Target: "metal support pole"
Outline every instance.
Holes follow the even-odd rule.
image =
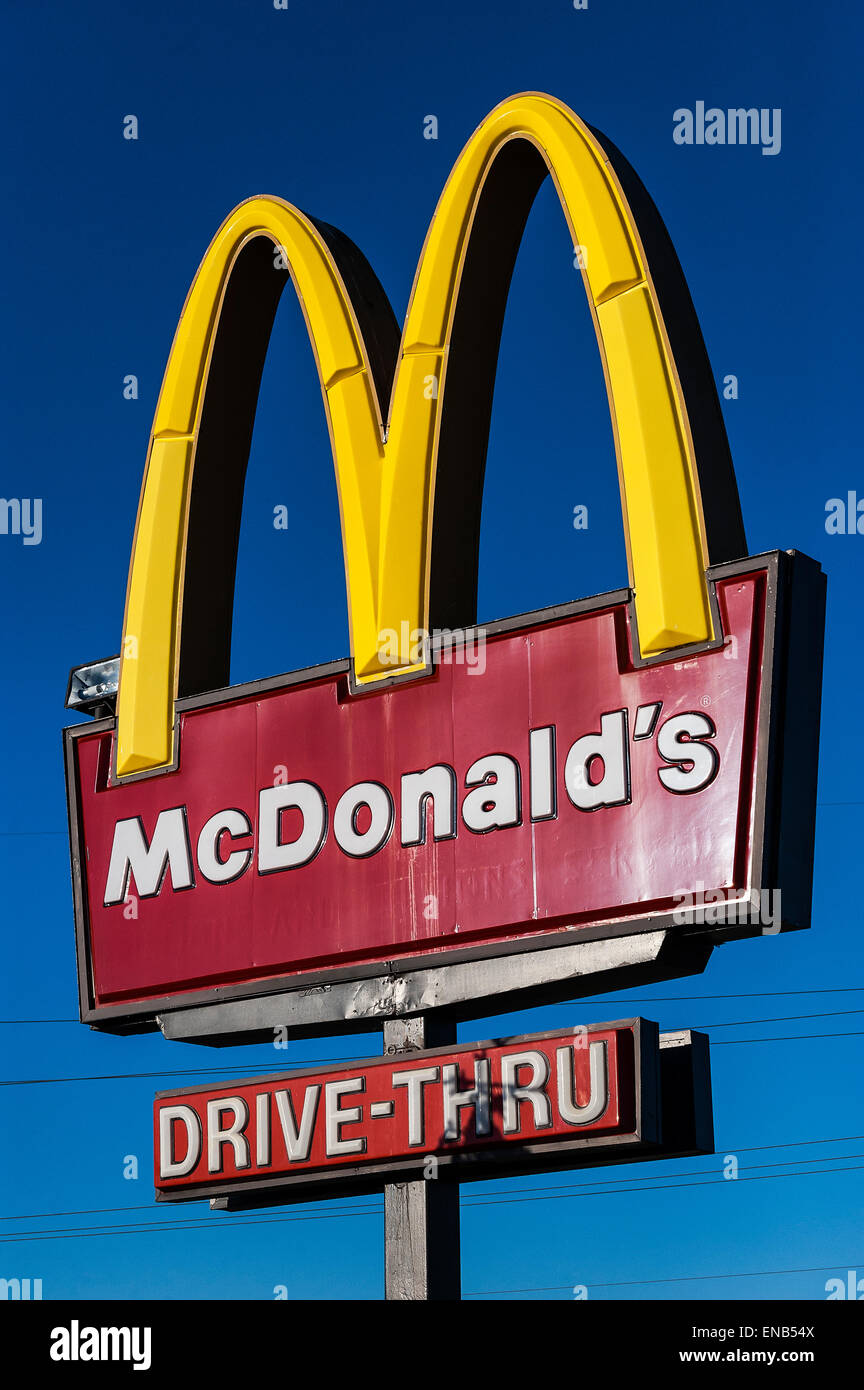
[[[459,1300],[461,1296],[459,1182],[430,1176],[424,1180],[385,1184],[385,1299],[390,1300]],[[427,1014],[384,1021],[384,1054],[415,1051],[456,1042],[456,1023],[439,1021]]]

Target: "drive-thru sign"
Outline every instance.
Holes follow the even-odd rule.
[[[478,1045],[471,1162],[451,1117],[467,1084],[461,1052],[433,1060],[425,1017],[468,1017],[504,994],[537,1002],[703,968],[713,944],[737,936],[809,926],[825,586],[818,564],[790,551],[748,556],[734,473],[711,371],[683,274],[655,206],[618,150],[559,101],[531,92],[504,101],[481,123],[458,159],[428,229],[401,337],[385,294],[361,252],[341,233],[275,197],[243,201],[219,228],[191,286],[171,351],[155,416],[134,539],[120,657],[72,672],[70,703],[96,717],[65,732],[82,1020],[116,1031],[161,1027],[166,1036],[218,1043],[265,1036],[275,1021],[300,1035],[417,1019],[422,1060],[400,1064],[404,1086],[386,1059],[341,1079],[247,1081],[157,1102],[157,1180],[162,1197],[244,1185],[245,1199],[298,1188],[304,1163],[331,1180],[363,1141],[362,1170],[380,1183],[410,1169],[412,1113],[425,1095],[443,1129],[431,1148],[455,1173],[479,1172],[487,1149],[579,1163],[611,1137],[641,1154],[704,1149],[706,1135],[674,1138],[674,1096],[694,1098],[693,1082],[667,1084],[660,1128],[636,1111],[635,1068],[621,1081],[618,1024],[604,1040],[606,1107],[592,1122],[572,1120],[594,1082],[568,1070],[569,1044],[511,1040],[534,1057],[528,1081],[497,1043]],[[630,577],[627,589],[475,627],[480,508],[498,344],[513,264],[536,189],[551,174],[578,254],[604,367],[618,461]],[[244,478],[263,360],[278,299],[290,279],[301,301],[318,370],[338,482],[351,638],[348,658],[233,688],[229,682],[233,586]],[[481,1131],[483,1076],[499,1076],[498,1131]],[[644,1060],[648,1023],[626,1034]],[[610,1120],[626,1093],[630,1119]]]
[[[577,1145],[586,1159],[656,1151],[659,1135],[656,1026],[633,1020],[584,1031],[519,1038],[506,1044],[478,1045],[374,1059],[327,1069],[159,1095],[155,1107],[156,1187],[162,1198],[285,1183],[284,1196],[291,1198],[288,1183],[324,1173],[337,1177],[352,1169],[356,1178],[369,1168],[379,1175],[420,1176],[428,1154],[436,1154],[438,1164],[489,1176],[488,1156],[508,1150],[529,1165],[553,1152],[558,1162]]]
[[[221,1081],[157,1094],[154,1109],[154,1180],[159,1201],[186,1201],[217,1194],[234,1208],[377,1190],[384,1181],[458,1181],[713,1151],[707,1038],[697,1033],[659,1034],[657,1025],[641,1018],[562,1031],[392,1055],[242,1081]]]
[[[483,675],[461,661],[462,646],[450,644],[428,677],[363,696],[350,694],[347,668],[318,670],[187,702],[178,719],[176,769],[144,780],[113,781],[108,770],[115,729],[83,726],[71,733],[85,954],[83,1009],[87,1019],[144,1017],[219,993],[221,998],[344,976],[360,968],[477,957],[476,952],[638,932],[682,919],[692,933],[702,903],[725,905],[708,913],[710,932],[760,930],[760,890],[781,885],[784,924],[807,925],[807,893],[796,892],[800,783],[806,783],[813,730],[802,726],[790,751],[773,697],[780,688],[787,711],[797,699],[782,610],[798,577],[788,556],[774,556],[725,567],[712,582],[725,641],[690,659],[649,665],[634,662],[625,594],[497,626],[487,632]],[[770,799],[771,776],[788,801]]]

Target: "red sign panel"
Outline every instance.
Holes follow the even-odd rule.
[[[180,702],[177,769],[116,784],[111,781],[113,719],[66,731],[84,1018],[135,1016],[211,998],[355,974],[377,963],[445,962],[514,945],[564,944],[563,934],[618,935],[654,926],[697,922],[700,903],[721,900],[748,911],[753,893],[778,886],[765,841],[781,744],[772,692],[785,669],[780,658],[776,557],[727,567],[715,584],[719,640],[711,649],[648,665],[636,662],[626,594],[468,633],[442,652],[431,675],[369,694],[351,694],[345,664]],[[798,750],[798,780],[807,781],[818,728],[812,728]]]
[[[283,1201],[309,1195],[317,1180],[351,1182],[408,1176],[438,1176],[439,1164],[463,1177],[488,1173],[496,1158],[508,1163],[527,1156],[564,1165],[599,1162],[605,1153],[620,1160],[658,1143],[657,1026],[638,1019],[622,1022],[465,1047],[406,1053],[336,1067],[158,1094],[154,1106],[155,1184],[162,1199],[273,1189]]]

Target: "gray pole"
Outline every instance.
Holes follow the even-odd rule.
[[[459,1201],[460,1184],[456,1181],[431,1177],[417,1181],[385,1184],[385,1299],[390,1300],[459,1300],[461,1296]],[[384,1021],[384,1052],[388,1055],[456,1043],[456,1023],[438,1021],[429,1014]]]

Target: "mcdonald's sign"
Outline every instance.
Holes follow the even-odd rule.
[[[550,96],[526,93],[503,102],[481,123],[456,162],[426,236],[402,333],[372,268],[346,236],[276,197],[254,197],[236,207],[218,231],[193,281],[174,339],[154,419],[133,544],[120,658],[73,673],[72,686],[95,720],[65,730],[82,1019],[107,1027],[154,1026],[156,1017],[197,1004],[386,977],[432,962],[437,968],[655,930],[707,941],[809,925],[825,580],[817,564],[791,551],[748,556],[735,477],[707,355],[680,265],[655,206],[617,148]],[[629,588],[476,628],[479,520],[498,343],[512,269],[533,196],[550,174],[574,241],[585,249],[583,275],[602,359],[614,429],[630,575]],[[241,686],[228,683],[233,588],[243,484],[263,360],[279,295],[290,279],[301,301],[318,370],[338,481],[351,640],[346,660]]]

